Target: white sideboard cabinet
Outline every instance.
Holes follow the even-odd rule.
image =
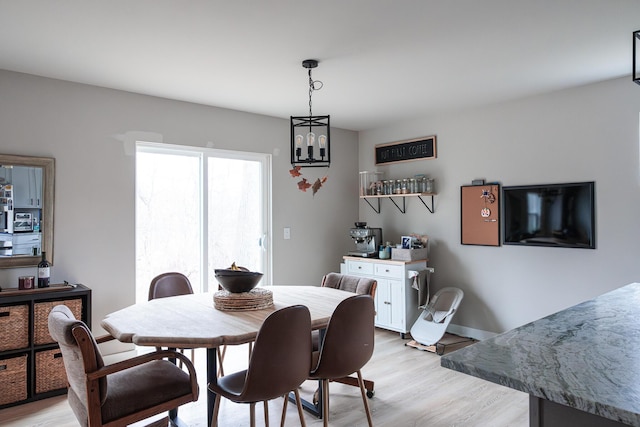
[[[418,291],[411,287],[413,281],[409,277],[409,271],[419,271],[427,268],[427,260],[403,261],[384,259],[372,259],[344,256],[344,262],[341,266],[341,274],[371,278],[377,280],[377,288],[375,296],[375,307],[376,313],[375,326],[401,333],[402,338],[408,332],[420,313],[418,306]]]

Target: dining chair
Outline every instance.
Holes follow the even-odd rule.
[[[298,388],[307,378],[311,364],[311,321],[309,309],[301,304],[280,309],[270,314],[264,321],[255,340],[247,369],[220,377],[215,383],[209,383],[208,387],[216,396],[211,426],[216,427],[222,396],[236,403],[248,403],[250,407],[250,426],[255,427],[255,406],[257,402],[264,402],[265,425],[269,426],[268,401],[280,397],[285,397],[283,407],[281,424],[284,424],[287,398],[290,392],[294,393],[301,425],[306,427]]]
[[[151,282],[149,289],[148,300],[152,300],[158,298],[170,297],[175,296],[193,294],[193,290],[189,280],[186,276],[178,272],[167,272],[154,277]],[[224,375],[223,364],[224,356],[226,352],[226,345],[216,349],[218,361],[218,376]],[[191,361],[195,364],[195,350],[191,348]],[[184,353],[183,349],[178,350]]]
[[[309,375],[309,379],[320,380],[322,384],[322,409],[323,425],[328,427],[329,415],[329,385],[330,381],[348,376],[353,373],[357,373],[357,379],[366,413],[368,425],[372,427],[372,420],[361,372],[361,368],[370,360],[374,349],[374,321],[375,313],[373,297],[365,294],[350,297],[342,301],[336,308],[331,317],[319,350],[312,353],[312,368]]]
[[[374,298],[377,287],[377,282],[375,279],[346,275],[332,272],[322,277],[321,287],[329,287],[338,289],[358,294],[367,294],[373,296]]]
[[[90,427],[101,426],[118,427],[125,426],[163,412],[172,411],[185,403],[197,401],[199,392],[195,369],[187,357],[176,351],[162,350],[142,355],[109,365],[105,365],[98,346],[98,341],[103,342],[114,337],[96,340],[84,322],[76,319],[70,309],[62,304],[53,308],[48,317],[48,326],[50,334],[59,344],[68,381],[68,401],[74,414],[81,425]],[[187,368],[187,372],[173,364],[168,358],[180,359]]]
[[[373,279],[347,275],[332,272],[322,277],[321,287],[329,287],[355,293],[361,295],[365,294],[375,298],[377,286],[377,281]],[[332,381],[352,386],[359,387],[358,379],[349,375],[343,378],[337,378]],[[313,351],[319,350],[320,333],[317,329],[312,332],[312,345]],[[375,382],[364,378],[365,387],[368,397],[373,397]],[[314,396],[314,403],[318,402],[318,392]]]

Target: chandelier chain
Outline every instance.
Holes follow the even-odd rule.
[[[311,69],[308,70],[309,80],[309,115],[311,118],[312,114],[312,93],[314,89],[314,83],[312,79],[311,73]]]
[[[319,80],[313,80],[312,78],[312,74],[311,69],[308,69],[309,83],[309,115],[311,118],[312,114],[312,95],[313,91],[322,89],[323,86],[323,82]]]

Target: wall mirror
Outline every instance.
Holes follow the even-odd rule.
[[[36,157],[9,155],[0,155],[0,268],[10,268],[36,266],[40,262],[42,252],[46,252],[47,260],[53,265],[53,248],[54,188],[55,162],[53,158]]]

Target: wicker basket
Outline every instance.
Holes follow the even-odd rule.
[[[0,351],[27,348],[29,345],[28,335],[29,329],[29,307],[26,305],[19,305],[0,307],[0,335],[2,338],[0,341]]]
[[[27,399],[27,354],[21,356],[0,360],[0,384],[2,384],[2,391],[0,394],[0,405],[16,402]]]
[[[41,302],[34,304],[34,344],[39,345],[53,343],[54,339],[49,335],[48,326],[48,317],[51,310],[58,305],[66,305],[71,311],[77,319],[82,319],[82,299],[70,299],[69,300],[55,301]]]
[[[62,356],[60,349],[53,349],[51,350],[37,352],[35,355],[35,393],[43,393],[49,391],[61,389],[67,387],[67,378]]]

